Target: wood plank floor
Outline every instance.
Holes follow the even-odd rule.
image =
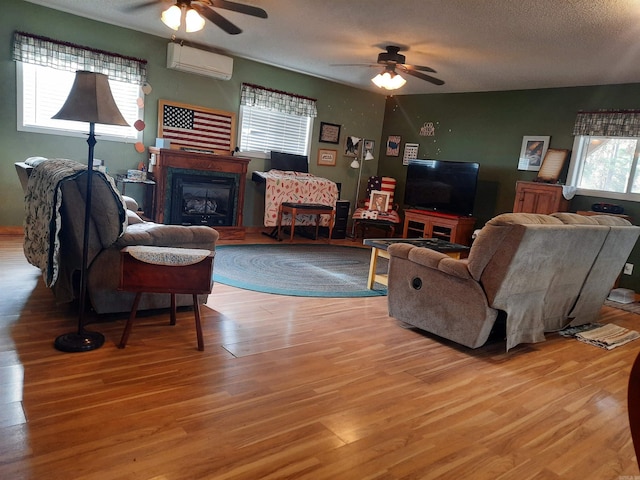
[[[176,327],[169,327],[167,312],[144,315],[134,327],[126,349],[116,348],[127,315],[111,316],[90,327],[106,335],[106,345],[92,352],[68,354],[53,349],[54,338],[75,328],[76,317],[71,308],[56,305],[37,269],[25,262],[20,236],[0,236],[0,479],[124,480],[241,479],[603,479],[640,478],[628,428],[626,397],[628,375],[640,343],[638,340],[610,352],[550,333],[541,344],[519,346],[507,354],[499,340],[474,351],[405,327],[387,315],[386,297],[346,299],[300,298],[255,293],[216,284],[207,307],[202,308],[205,352],[197,352],[192,310],[180,310]],[[640,330],[640,316],[603,306],[602,321]],[[254,234],[247,243],[266,239]]]

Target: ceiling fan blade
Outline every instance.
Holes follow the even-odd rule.
[[[413,65],[405,64],[400,65],[405,68],[407,70],[412,70],[425,71],[433,73],[438,73],[433,68],[426,66]]]
[[[260,8],[252,6],[225,0],[209,0],[209,3],[214,7],[228,10],[261,18],[268,18],[267,12]]]
[[[191,6],[199,13],[206,18],[223,30],[228,33],[234,35],[241,33],[242,31],[241,29],[226,19],[210,8],[199,4],[192,4]]]
[[[441,80],[414,70],[404,69],[403,69],[405,73],[406,73],[415,77],[426,81],[436,85],[443,85],[445,82]]]

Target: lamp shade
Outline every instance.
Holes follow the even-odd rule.
[[[174,5],[165,10],[161,15],[161,21],[170,28],[174,30],[178,30],[180,26],[182,14],[181,8],[176,5]]]
[[[190,33],[202,30],[205,24],[205,21],[194,9],[190,8],[186,11],[185,20],[185,28],[187,33]]]
[[[58,119],[102,124],[128,126],[128,124],[120,112],[113,98],[108,81],[108,76],[100,73],[84,71],[77,71],[74,83],[65,103],[57,114],[51,118]]]

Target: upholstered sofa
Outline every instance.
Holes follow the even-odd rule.
[[[602,305],[621,271],[640,234],[640,228],[619,217],[607,216],[585,216],[569,213],[546,215],[519,213],[508,213],[493,218],[478,232],[467,259],[457,260],[435,251],[401,243],[389,246],[388,308],[391,316],[418,328],[472,348],[481,347],[487,340],[501,311],[506,318],[506,346],[508,350],[521,343],[533,343],[545,340],[545,333],[559,330],[569,325],[575,326],[597,321]]]
[[[52,289],[58,303],[66,303],[78,298],[82,253],[87,172],[86,165],[67,159],[46,159],[39,157],[14,164],[25,191],[25,235],[24,250],[28,261],[42,270],[45,284]],[[88,262],[87,293],[92,308],[99,314],[130,311],[136,293],[118,291],[120,276],[120,251],[123,247],[137,245],[207,249],[214,251],[219,232],[209,227],[168,225],[143,221],[137,213],[137,203],[131,198],[121,196],[110,176],[95,170],[93,177]],[[144,293],[141,298],[138,310],[147,309],[166,308],[170,306],[170,295]],[[176,306],[194,305],[192,295],[176,295]],[[198,302],[205,303],[208,295],[201,295]]]

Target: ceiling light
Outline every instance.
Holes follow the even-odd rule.
[[[392,70],[385,69],[385,71],[379,74],[371,80],[373,83],[380,88],[384,88],[388,90],[394,90],[400,88],[407,82],[403,77]]]
[[[170,28],[174,30],[178,30],[180,26],[182,14],[182,11],[180,7],[176,5],[174,5],[162,12],[161,18],[162,22]]]
[[[193,8],[187,9],[185,18],[186,32],[190,33],[202,30],[205,24],[205,21]]]

